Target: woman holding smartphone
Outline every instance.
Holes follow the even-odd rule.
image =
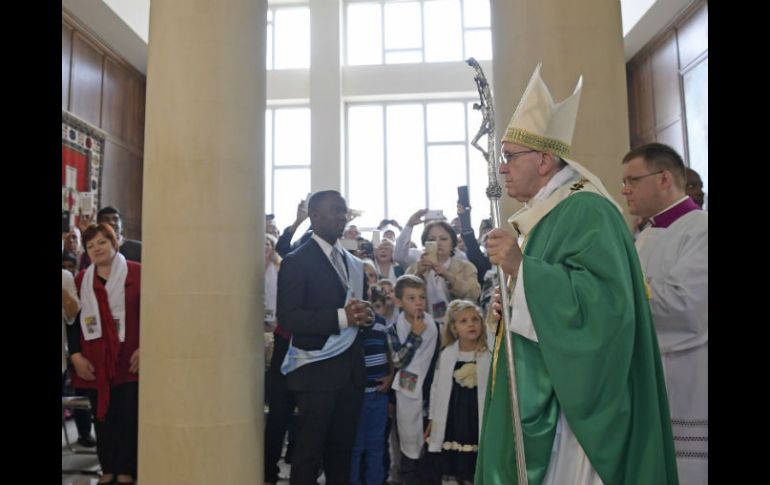
[[[68,339],[71,358],[76,374],[73,378],[73,387],[86,390],[92,407],[96,415],[95,427],[98,457],[103,472],[98,483],[134,484],[136,475],[137,464],[139,341],[139,321],[141,264],[128,260],[120,253],[117,236],[109,223],[88,226],[83,235],[83,242],[92,264],[78,274],[75,280],[81,303],[81,311],[75,323],[68,330]]]
[[[455,299],[464,299],[475,303],[480,295],[480,287],[477,277],[477,271],[474,265],[467,261],[452,257],[457,246],[457,235],[451,226],[445,221],[434,221],[427,224],[423,232],[421,240],[426,249],[418,262],[411,265],[407,270],[407,274],[415,274],[426,281],[428,305],[427,310],[436,321],[442,324],[448,303]]]

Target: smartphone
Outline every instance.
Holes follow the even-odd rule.
[[[437,241],[426,241],[425,244],[426,256],[432,263],[437,263]]]
[[[358,248],[359,249],[360,257],[372,258],[373,260],[374,247],[372,243],[367,241],[363,241],[365,242],[361,242]]]
[[[381,238],[380,237],[380,231],[378,230],[373,230],[372,233],[372,245],[375,247],[379,246]]]
[[[466,211],[470,210],[471,208],[469,200],[469,194],[467,185],[463,186],[457,186],[458,199],[458,203],[464,207]]]
[[[425,221],[444,219],[443,210],[428,210],[425,215],[424,217]]]
[[[69,233],[70,231],[70,212],[65,210],[62,210],[62,233]]]
[[[83,192],[79,194],[80,210],[81,214],[88,215],[92,214],[93,208],[93,192]]]

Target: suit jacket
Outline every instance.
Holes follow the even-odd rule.
[[[126,239],[124,237],[123,243],[119,249],[120,253],[124,255],[127,260],[141,263],[141,253],[142,245],[141,241]]]
[[[282,261],[278,276],[277,317],[282,327],[293,334],[292,345],[305,350],[321,349],[330,335],[340,334],[337,311],[345,305],[346,293],[332,264],[315,240],[308,240],[305,244],[288,254]],[[338,390],[352,381],[363,388],[366,379],[360,331],[353,344],[345,352],[332,358],[302,366],[287,375],[287,384],[291,391]]]

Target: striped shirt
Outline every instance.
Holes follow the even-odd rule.
[[[388,352],[386,328],[384,324],[384,320],[381,316],[377,315],[374,325],[362,329],[364,355],[366,370],[366,383],[365,392],[369,393],[376,392],[377,388],[380,384],[378,380],[388,375],[389,371],[388,358]]]

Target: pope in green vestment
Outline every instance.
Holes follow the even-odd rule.
[[[658,347],[637,254],[630,234],[616,208],[600,195],[588,193],[574,193],[561,202],[534,227],[528,237],[523,252],[523,271],[526,299],[539,342],[512,334],[529,485],[537,485],[542,482],[549,464],[559,410],[563,411],[568,423],[604,484],[662,485],[678,483],[665,387]],[[475,480],[476,484],[517,485],[514,437],[512,427],[504,340],[498,338],[494,351],[493,367],[494,379],[488,386]]]
[[[581,77],[573,95],[556,104],[540,76],[538,65],[502,139],[503,162],[499,166],[508,194],[526,205],[508,220],[520,236],[518,243],[509,232],[497,228],[489,233],[487,247],[490,260],[515,279],[510,321],[498,327],[485,403],[474,484],[479,485],[518,485],[517,465],[504,331],[511,331],[528,485],[679,485],[664,376],[644,280],[634,243],[618,206],[599,179],[579,163],[568,159],[582,84]]]

